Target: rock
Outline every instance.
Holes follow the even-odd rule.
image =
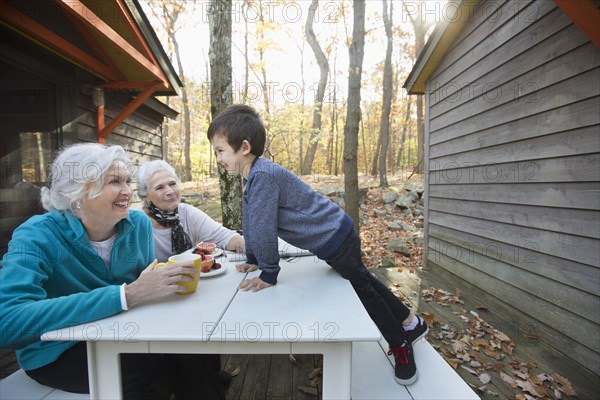
[[[331,198],[335,197],[343,199],[345,195],[345,190],[342,186],[342,188],[335,190],[331,188],[322,188],[318,192]],[[359,204],[362,204],[365,200],[369,192],[369,187],[359,187]]]
[[[396,266],[396,264],[394,260],[390,257],[389,256],[385,256],[381,261],[381,267],[386,268],[395,268]]]
[[[419,197],[417,193],[413,191],[408,191],[400,196],[397,200],[395,204],[401,209],[407,209],[411,207],[413,202],[419,199]]]
[[[320,188],[316,191],[326,197],[330,197],[338,194],[336,192],[333,188],[327,187],[323,187],[325,188]]]
[[[412,182],[405,186],[406,191],[407,190],[410,191],[415,192],[421,197],[424,191],[424,184],[421,182]]]
[[[375,213],[378,217],[382,218],[386,217],[387,213],[385,210],[380,210],[376,209],[375,212]]]
[[[403,239],[401,238],[393,238],[395,239],[391,239],[389,243],[387,244],[387,248],[391,250],[402,254],[408,256],[410,256],[408,243]]]
[[[395,231],[402,231],[403,229],[403,227],[399,224],[396,222],[389,222],[387,225],[390,230]]]
[[[343,197],[335,197],[331,198],[331,200],[338,204],[342,209],[345,209],[345,201]]]
[[[416,232],[418,229],[413,226],[402,221],[401,220],[400,225],[403,229],[404,230],[410,232]]]
[[[421,246],[423,243],[423,237],[417,235],[412,237],[408,240],[410,241],[416,244],[416,245]]]
[[[395,191],[388,191],[382,196],[382,200],[384,204],[388,204],[393,202],[397,200],[399,196]]]

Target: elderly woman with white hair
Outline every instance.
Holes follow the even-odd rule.
[[[172,166],[162,160],[154,160],[142,164],[138,173],[138,194],[144,202],[143,210],[151,219],[154,236],[156,258],[160,261],[164,261],[174,254],[178,254],[189,249],[199,242],[211,242],[222,248],[238,252],[245,251],[244,241],[243,237],[235,232],[224,227],[196,207],[181,202],[180,180]]]
[[[106,318],[165,295],[186,290],[175,282],[193,278],[182,275],[198,273],[189,264],[178,263],[154,270],[155,260],[151,223],[142,212],[128,210],[132,195],[129,158],[122,147],[89,143],[73,145],[63,149],[53,163],[49,187],[42,188],[41,199],[47,213],[30,218],[14,231],[0,269],[0,305],[0,348],[16,350],[17,361],[29,376],[42,384],[70,392],[89,393],[86,342],[44,342],[39,339],[44,332]],[[123,354],[121,360],[124,399],[168,399],[174,394],[179,398],[225,399],[224,390],[211,357],[200,355]]]

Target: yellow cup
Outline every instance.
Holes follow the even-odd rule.
[[[195,292],[198,284],[200,273],[202,260],[200,255],[189,253],[170,256],[167,263],[162,262],[155,265],[154,269],[158,268],[165,265],[170,264],[187,261],[193,261],[192,265],[199,273],[192,275],[187,275],[192,277],[194,281],[181,281],[176,283],[188,289],[184,292],[177,292],[177,294],[183,295],[190,294]]]

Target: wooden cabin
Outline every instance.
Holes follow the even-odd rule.
[[[0,197],[1,227],[0,251],[3,255],[13,230],[30,216],[43,211],[39,203],[39,189],[48,179],[48,168],[57,149],[64,145],[79,142],[97,142],[122,145],[135,163],[151,158],[163,158],[162,124],[165,117],[174,118],[178,113],[153,97],[178,95],[182,84],[137,1],[113,0],[48,0],[22,1],[0,0]]]
[[[596,374],[600,373],[600,161],[600,2],[596,0],[515,1],[511,0],[464,0],[448,6],[446,16],[435,28],[404,86],[409,93],[424,95],[426,103],[425,132],[425,250],[427,266],[441,275],[464,284],[486,299],[488,305],[513,320],[515,340],[541,340]]]

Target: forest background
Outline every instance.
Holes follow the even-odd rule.
[[[286,0],[260,1],[243,0],[232,2],[231,15],[233,29],[231,42],[233,74],[231,93],[234,103],[245,103],[257,109],[262,115],[268,134],[267,156],[299,175],[343,175],[343,132],[346,115],[349,62],[348,51],[352,41],[353,5],[351,1]],[[387,186],[386,174],[405,176],[422,172],[423,136],[423,100],[421,96],[408,96],[402,87],[418,55],[435,24],[454,12],[452,2],[432,0],[367,0],[365,15],[365,49],[361,86],[361,115],[358,152],[358,172],[367,175],[380,175],[380,186]],[[183,181],[200,181],[216,174],[213,150],[206,138],[206,131],[211,119],[209,44],[209,21],[211,5],[209,0],[141,0],[142,5],[184,85],[181,96],[162,100],[180,113],[179,118],[164,122],[164,153],[166,160],[174,166]],[[385,136],[387,145],[381,146]]]

